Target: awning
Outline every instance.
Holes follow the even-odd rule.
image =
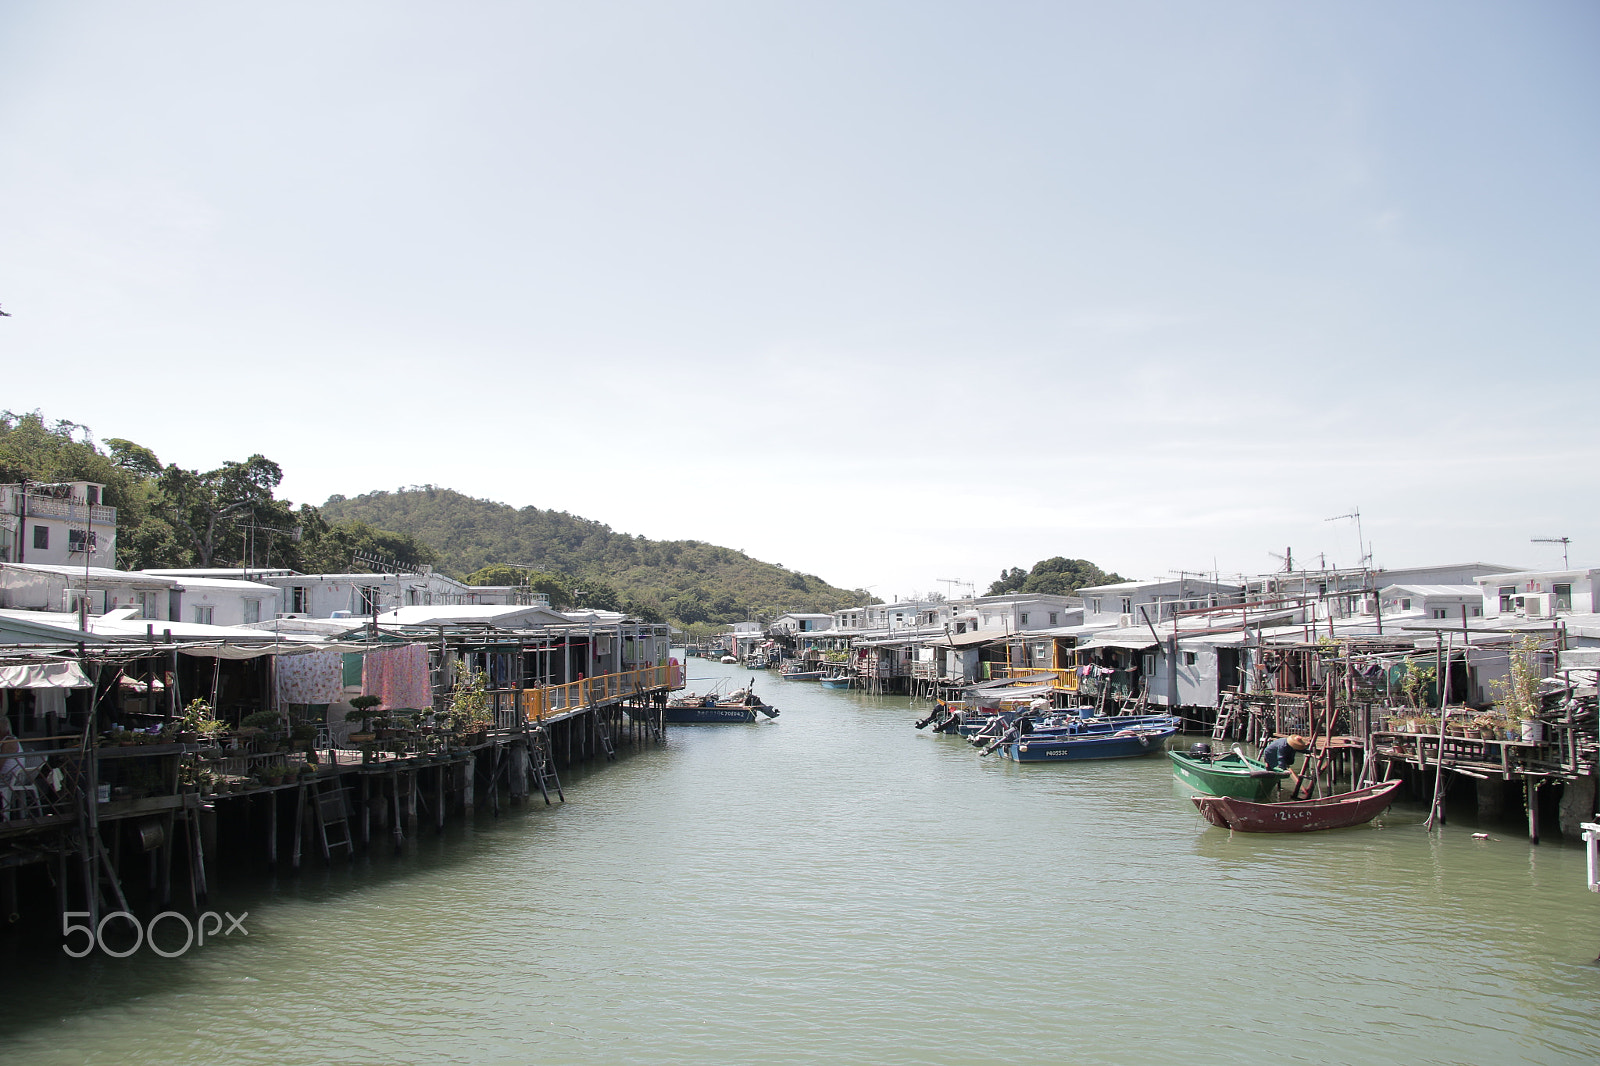
[[[0,688],[11,689],[77,689],[94,687],[76,662],[60,662],[0,667]]]
[[[1156,646],[1157,642],[1154,638],[1120,637],[1114,637],[1096,636],[1090,643],[1078,645],[1073,651],[1093,650],[1105,647],[1130,650],[1143,650]]]

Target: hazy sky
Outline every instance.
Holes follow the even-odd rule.
[[[885,596],[992,579],[1001,568],[1062,553],[1142,578],[1181,569],[1271,570],[1270,551],[1356,562],[1355,507],[1381,566],[1464,560],[1559,566],[1560,552],[1530,537],[1571,535],[1573,563],[1599,563],[1600,6],[1590,1],[1508,3],[760,3],[8,3],[0,7],[0,304],[0,406],[75,420],[194,468],[261,452],[281,463],[294,501],[423,483],[594,518],[633,534],[704,539]]]

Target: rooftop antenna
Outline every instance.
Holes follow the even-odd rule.
[[[965,587],[969,598],[975,597],[975,583],[959,579],[936,579],[936,581],[947,586],[947,596],[954,594],[956,588]]]
[[[1531,538],[1531,543],[1538,543],[1559,544],[1562,546],[1563,558],[1563,569],[1570,568],[1568,557],[1568,547],[1571,541],[1570,537],[1563,536],[1561,537],[1539,537]]]
[[[1332,517],[1325,520],[1329,522],[1348,519],[1354,519],[1358,535],[1358,564],[1364,568],[1370,566],[1371,556],[1370,545],[1365,542],[1362,534],[1361,517],[1358,506],[1350,513]]]
[[[1268,551],[1267,553],[1274,558],[1278,559],[1284,564],[1283,569],[1283,573],[1292,573],[1294,569],[1293,562],[1292,547],[1286,547],[1285,554],[1281,555],[1275,552]]]

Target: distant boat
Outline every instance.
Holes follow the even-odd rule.
[[[736,655],[726,654],[720,657],[720,662],[724,664],[735,665],[739,665],[739,660]]]
[[[799,681],[820,680],[824,675],[824,671],[820,669],[806,669],[798,666],[793,668],[785,668],[780,671],[780,675],[784,680]]]
[[[1167,751],[1167,756],[1172,762],[1174,775],[1186,784],[1211,796],[1224,796],[1253,801],[1266,801],[1289,774],[1267,769],[1264,763],[1232,752],[1208,756],[1172,751]]]
[[[851,676],[847,674],[839,674],[841,675],[826,676],[819,678],[820,683],[823,687],[833,689],[848,689],[851,685]]]
[[[1195,796],[1191,798],[1207,822],[1218,827],[1243,832],[1283,833],[1317,831],[1366,824],[1388,807],[1401,782],[1396,780],[1316,800],[1291,801],[1278,803],[1257,803],[1231,797]]]

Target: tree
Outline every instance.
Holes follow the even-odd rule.
[[[222,548],[244,563],[244,525],[284,528],[294,519],[288,504],[274,499],[273,491],[283,478],[280,466],[258,454],[242,462],[227,461],[219,468],[202,473],[170,464],[155,479],[155,507],[193,553],[196,564],[203,568],[213,566]],[[134,461],[142,462],[144,457],[134,456]]]
[[[988,595],[999,595],[1012,592],[1034,592],[1043,594],[1072,595],[1082,588],[1117,582],[1125,580],[1114,573],[1107,573],[1088,560],[1066,558],[1058,556],[1037,562],[1030,572],[1016,567],[1002,572],[1000,579],[990,586]]]
[[[1002,570],[999,579],[992,583],[988,590],[987,595],[1000,595],[1021,590],[1024,582],[1028,576],[1028,572],[1020,568],[1014,567],[1009,570]]]

